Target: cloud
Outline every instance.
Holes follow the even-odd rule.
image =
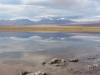
[[[77,38],[82,39],[100,39],[99,37],[93,36],[72,36],[69,38],[76,38],[79,39]]]
[[[100,8],[100,1],[96,0],[8,0],[10,1],[4,0],[0,0],[0,19],[7,19],[26,18],[32,20],[40,20],[41,18],[48,17],[53,17],[57,18],[64,17],[75,20],[81,20],[86,19],[84,20],[93,19],[93,16],[99,16]],[[95,18],[96,20],[96,17]]]
[[[1,17],[0,15],[1,19],[6,19],[10,18],[8,19],[15,18],[25,18],[33,20],[40,19],[46,17],[59,17],[72,16],[72,13],[71,11],[64,9],[57,9],[49,7],[37,5],[6,5],[0,4],[0,8],[1,12],[0,11]],[[74,13],[73,15],[79,15],[79,13]]]
[[[1,13],[0,11],[0,16],[4,16],[6,17],[2,17],[0,18],[5,19],[13,17],[20,16],[22,14],[20,14],[23,10],[23,8],[18,5],[6,5],[0,4],[0,9]],[[16,10],[15,11],[15,9],[16,9]]]
[[[31,6],[31,5],[3,5],[3,4],[0,4],[0,10],[1,11],[0,14],[1,14],[1,16],[5,16],[5,17],[1,17],[5,19],[5,18],[17,18],[20,17],[20,18],[29,18],[32,17],[37,14],[38,11],[37,10],[40,9],[42,6],[35,6],[35,5],[33,5]],[[35,10],[32,10],[32,9],[35,9]],[[35,8],[37,8],[36,10]],[[6,15],[6,16],[5,15]]]
[[[22,0],[22,3],[27,4],[40,4],[44,3],[45,4],[49,4],[53,5],[54,3],[54,5],[63,6],[66,8],[68,7],[69,8],[69,7],[74,8],[85,8],[89,7],[87,8],[92,7],[96,7],[98,4],[99,6],[99,4],[97,0]],[[65,7],[66,5],[67,7]]]

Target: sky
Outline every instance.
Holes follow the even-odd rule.
[[[0,19],[29,19],[35,21],[41,20],[43,18],[65,18],[75,21],[85,21],[96,20],[100,20],[100,0],[0,0]]]

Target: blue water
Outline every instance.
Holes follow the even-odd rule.
[[[100,45],[100,38],[96,36],[88,36],[74,35],[70,33],[41,33],[25,32],[1,32],[0,35],[0,50],[1,54],[3,52],[32,52],[47,51],[56,51],[60,49],[63,51],[64,50],[72,50],[70,49],[74,50],[72,49],[77,50],[84,50],[82,49],[89,50],[94,51],[94,49],[97,50],[96,47]]]

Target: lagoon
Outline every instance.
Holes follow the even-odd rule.
[[[54,32],[45,32],[47,33],[41,32],[0,32],[0,69],[0,75],[15,75],[22,70],[32,71],[34,72],[40,70],[44,71],[52,75],[59,75],[66,74],[70,75],[77,74],[81,74],[85,75],[87,74],[98,75],[99,73],[99,69],[95,69],[91,70],[86,66],[94,64],[98,64],[100,63],[96,62],[99,58],[100,60],[100,47],[99,49],[100,43],[100,37],[98,36],[94,36],[95,33],[92,33],[94,34],[88,33],[72,33]],[[53,58],[62,58],[66,60],[66,61],[71,58],[78,58],[79,60],[79,62],[77,63],[71,63],[67,62],[67,65],[63,67],[59,68],[48,69],[48,68],[41,66],[41,64],[43,61],[47,61]],[[93,60],[88,60],[87,58],[92,56],[96,58]],[[71,67],[74,70],[70,70]],[[99,33],[96,33],[97,34],[99,35]],[[75,74],[74,72],[75,70]],[[92,35],[89,35],[90,34]],[[81,69],[83,70],[80,70]]]

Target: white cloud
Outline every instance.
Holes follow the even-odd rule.
[[[99,4],[97,0],[22,0],[22,3],[27,4],[41,4],[42,3],[47,4],[51,4],[52,6],[52,4],[60,6],[58,5],[63,6],[66,8],[65,6],[67,6],[69,9],[69,7],[74,8],[88,8],[93,7],[91,8],[98,6],[96,5],[100,5]]]
[[[0,6],[0,19],[6,19],[21,18],[25,18],[33,20],[38,20],[44,17],[65,17],[70,16],[75,18],[73,19],[76,19],[78,15],[80,20],[96,19],[96,17],[94,18],[92,17],[97,16],[98,16],[100,11],[100,4],[98,0],[19,0],[17,1],[21,3],[18,5],[19,4],[14,5],[15,2],[16,4],[17,0],[10,0],[10,2],[7,2],[7,0],[1,0],[0,3],[1,3]]]
[[[31,18],[38,14],[37,13],[39,9],[41,9],[42,8],[42,6],[35,6],[35,5],[3,5],[3,4],[0,4],[0,10],[1,12],[0,12],[0,16],[5,16],[4,18],[9,18],[10,19],[10,18],[18,18],[19,17],[21,18],[22,17],[23,18],[24,17],[24,18]],[[36,10],[35,8],[37,8]],[[6,16],[5,15],[6,15]],[[2,17],[1,18],[2,18]]]
[[[74,13],[74,15],[71,11],[64,9],[57,9],[49,7],[36,5],[6,5],[0,4],[0,10],[1,10],[0,14],[3,16],[1,17],[6,16],[3,18],[10,18],[8,19],[17,18],[22,18],[35,19],[38,18],[36,19],[40,19],[44,17],[51,17],[66,16],[77,15],[80,13]]]

